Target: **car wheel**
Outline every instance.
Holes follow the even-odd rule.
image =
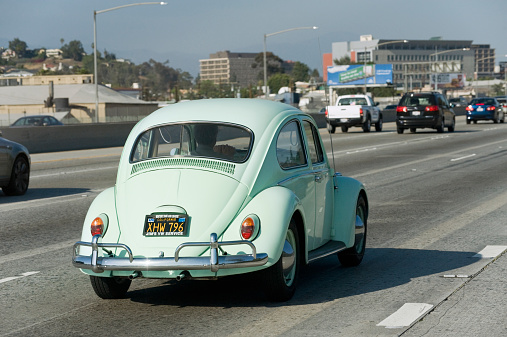
[[[471,120],[467,119],[466,122],[466,124],[470,124],[471,122]]]
[[[436,129],[438,133],[443,133],[444,131],[444,119],[442,118],[440,122],[440,123],[439,127],[438,125]]]
[[[369,117],[368,117],[366,121],[363,124],[363,132],[370,132],[371,126],[371,121]]]
[[[346,126],[341,126],[341,131],[344,133],[348,132],[348,127]]]
[[[452,123],[449,127],[448,125],[448,132],[454,132],[455,130],[455,120],[453,117]]]
[[[287,231],[281,256],[277,262],[277,263],[262,271],[262,280],[264,284],[264,290],[268,298],[272,301],[280,302],[289,300],[295,294],[297,279],[299,271],[300,260],[299,253],[299,239],[297,229],[294,220],[291,220]]]
[[[477,124],[477,120],[474,120],[473,123],[476,124]]]
[[[375,129],[377,132],[381,132],[382,130],[383,125],[383,121],[381,117],[380,117],[378,122],[376,123],[375,124]]]
[[[367,228],[367,212],[365,199],[361,195],[358,199],[356,209],[355,232],[355,237],[354,246],[338,253],[338,258],[341,264],[346,267],[356,266],[360,264],[364,256],[366,244]]]
[[[499,115],[497,115],[493,120],[493,121],[495,124],[499,123],[499,118],[500,120]]]
[[[399,134],[403,134],[404,133],[404,129],[399,127],[397,129],[397,133]]]
[[[7,195],[17,195],[17,196],[25,194],[28,188],[29,182],[30,167],[28,161],[23,157],[17,157],[12,168],[11,177],[8,185],[2,188],[3,192]]]
[[[410,128],[410,132],[412,133],[416,133],[416,128]]]
[[[336,127],[332,125],[329,122],[327,125],[328,132],[331,133],[335,133]]]
[[[112,277],[98,277],[90,275],[91,284],[95,292],[100,298],[105,299],[117,299],[124,298],[130,286],[131,282],[128,278]]]

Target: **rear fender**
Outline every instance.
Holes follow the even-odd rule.
[[[267,189],[256,195],[242,210],[224,233],[222,239],[224,241],[241,240],[240,233],[241,222],[248,216],[252,214],[257,215],[260,221],[260,230],[256,238],[252,241],[256,248],[257,252],[267,253],[269,258],[267,264],[262,267],[268,267],[277,262],[280,257],[289,223],[294,213],[298,210],[300,211],[304,221],[304,217],[299,200],[295,194],[290,190],[281,186],[275,186]],[[227,253],[232,254],[242,253],[241,250],[234,251],[232,250]],[[244,252],[249,253],[246,248]]]
[[[354,245],[355,233],[355,228],[356,208],[359,195],[363,193],[367,207],[366,214],[368,214],[368,202],[366,198],[366,193],[363,184],[357,180],[349,177],[345,177],[338,175],[334,175],[334,184],[335,188],[334,193],[334,214],[333,223],[331,231],[331,239],[334,241],[339,241],[344,243],[347,247],[351,247]]]

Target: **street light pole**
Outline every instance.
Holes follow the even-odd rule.
[[[96,15],[99,14],[119,9],[133,6],[146,5],[166,5],[166,2],[145,2],[143,3],[137,3],[124,5],[102,10],[96,11],[94,9],[94,41],[93,45],[94,53],[94,73],[95,95],[95,122],[97,123],[99,122],[98,113],[99,98],[98,93],[97,57],[97,38],[96,19]]]
[[[263,47],[264,45],[263,54],[263,61],[264,81],[264,91],[265,99],[269,98],[268,97],[267,80],[267,66],[266,45],[266,39],[267,37],[292,31],[296,30],[307,29],[312,29],[314,30],[319,28],[315,26],[312,27],[300,27],[292,28],[280,31],[274,33],[264,34],[264,40]]]

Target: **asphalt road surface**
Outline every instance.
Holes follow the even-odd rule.
[[[0,191],[0,336],[338,336],[507,336],[507,287],[505,281],[507,258],[504,254],[507,247],[507,124],[482,123],[466,125],[461,115],[454,133],[425,130],[397,135],[393,123],[385,123],[383,132],[363,133],[360,128],[332,135],[336,171],[363,181],[369,194],[370,209],[366,256],[361,265],[354,268],[342,268],[334,255],[309,265],[302,271],[296,295],[287,303],[270,303],[249,278],[234,278],[212,281],[169,282],[164,280],[135,279],[125,300],[102,300],[95,295],[87,277],[71,265],[71,245],[79,239],[86,210],[95,196],[114,183],[121,148],[32,155],[31,187],[24,197],[5,197]],[[321,130],[329,158],[333,158],[328,134]]]

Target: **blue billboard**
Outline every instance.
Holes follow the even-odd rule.
[[[392,64],[373,64],[361,65],[357,65],[349,65],[329,66],[327,69],[327,84],[330,86],[364,86],[366,77],[366,85],[381,85],[392,84],[393,78]]]

